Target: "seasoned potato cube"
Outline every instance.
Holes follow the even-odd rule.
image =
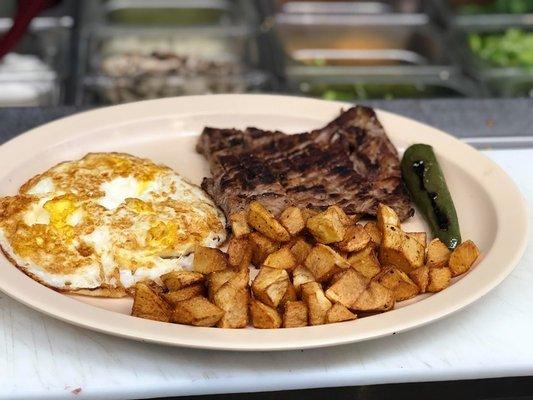
[[[327,208],[326,212],[332,212],[336,213],[339,219],[343,225],[348,226],[349,226],[357,222],[357,220],[361,217],[357,215],[349,216],[348,216],[341,207],[334,205]]]
[[[250,272],[249,268],[244,268],[237,271],[235,276],[230,279],[229,282],[234,286],[238,288],[248,288],[250,280]]]
[[[303,264],[308,255],[312,248],[312,245],[310,244],[302,238],[298,238],[291,247],[290,249],[298,264]]]
[[[290,249],[286,247],[282,247],[282,248],[268,255],[263,264],[265,266],[273,268],[291,270],[296,266],[297,262]]]
[[[355,252],[359,251],[363,249],[368,245],[371,240],[370,236],[368,234],[362,225],[357,224],[348,227],[345,234],[344,239],[337,244],[338,249],[345,252]]]
[[[169,292],[163,295],[163,296],[170,304],[175,305],[180,302],[194,297],[201,296],[205,295],[205,288],[203,284],[195,284],[184,288]]]
[[[267,305],[253,298],[250,305],[250,310],[251,314],[252,324],[255,328],[264,329],[275,329],[281,327],[282,323],[282,319],[275,308],[270,307]]]
[[[286,270],[267,267],[262,267],[252,283],[252,290],[256,298],[267,305],[275,308],[279,305],[285,294],[290,283],[289,276]]]
[[[293,283],[293,284],[297,292],[301,291],[300,290],[300,286],[305,283],[315,281],[315,278],[313,274],[305,267],[301,265],[299,265],[292,271]]]
[[[419,243],[425,248],[427,244],[427,236],[426,232],[408,232],[407,235],[414,239]]]
[[[429,269],[427,265],[424,265],[413,270],[408,274],[409,276],[418,287],[420,291],[420,293],[425,293],[428,285],[429,283]]]
[[[237,272],[231,269],[227,269],[220,271],[214,272],[209,275],[207,279],[208,295],[208,299],[212,300],[215,293],[226,283],[233,279],[237,276]]]
[[[420,290],[416,284],[411,280],[407,274],[400,270],[395,268],[388,268],[382,272],[377,278],[376,276],[376,281],[386,287],[392,290],[394,294],[395,301],[401,301],[409,299],[417,295]]]
[[[251,263],[252,257],[252,245],[247,237],[242,237],[238,238],[234,236],[230,239],[227,252],[228,256],[228,262],[230,266],[236,269],[241,269],[248,268]]]
[[[430,268],[440,268],[448,266],[448,261],[450,257],[451,252],[445,244],[439,239],[435,237],[429,244],[427,250],[427,266]]]
[[[454,277],[462,274],[466,272],[474,263],[479,256],[480,252],[476,245],[471,240],[467,240],[459,245],[455,249],[450,256],[448,265]]]
[[[289,207],[283,211],[280,216],[280,221],[281,223],[289,233],[289,234],[293,236],[297,234],[302,231],[305,227],[305,223],[304,218],[300,209],[296,207]]]
[[[387,225],[395,227],[399,229],[401,223],[399,218],[393,209],[384,204],[380,203],[378,207],[377,214],[377,225],[379,229],[383,234]]]
[[[196,246],[193,262],[193,271],[206,275],[212,272],[223,270],[227,268],[227,257],[225,253],[218,249],[201,246]]]
[[[375,276],[381,271],[381,267],[378,260],[375,249],[371,244],[361,251],[354,253],[348,258],[348,261],[353,268],[360,273],[366,277],[371,279]]]
[[[301,286],[302,297],[306,304],[307,304],[309,316],[309,321],[310,325],[318,325],[326,323],[326,315],[328,310],[332,307],[332,303],[327,298],[324,293],[320,284],[316,282],[309,282],[302,285]]]
[[[168,291],[175,291],[194,284],[204,282],[205,277],[202,273],[196,272],[181,270],[183,271],[175,271],[162,275],[161,279]]]
[[[264,261],[268,255],[274,252],[280,248],[279,244],[271,240],[265,236],[257,232],[253,232],[249,235],[249,239],[252,246],[252,263],[257,267],[261,266]]]
[[[286,291],[283,297],[280,302],[279,307],[279,308],[283,308],[287,302],[291,301],[295,301],[298,300],[296,290],[293,284],[292,284],[289,279],[289,283]]]
[[[400,269],[407,273],[414,269],[423,265],[425,256],[424,251],[424,247],[415,239],[402,232],[398,227],[390,225],[385,225],[379,255],[379,260],[383,266],[392,266]]]
[[[145,283],[140,283],[135,284],[135,290],[134,301],[131,315],[136,317],[164,322],[168,322],[172,313],[172,309],[170,305]]]
[[[382,234],[378,227],[376,222],[374,221],[369,221],[364,226],[365,230],[369,235],[374,246],[378,246],[381,244],[381,240]]]
[[[309,218],[313,217],[319,213],[319,211],[312,209],[308,208],[304,208],[301,210],[302,216],[303,218],[306,223]]]
[[[325,244],[339,242],[345,237],[346,227],[343,223],[338,213],[335,209],[329,208],[328,209],[307,220],[306,226],[308,230],[315,238],[319,242]]]
[[[218,321],[217,326],[221,328],[243,328],[247,326],[249,319],[248,313],[249,311],[249,292],[247,288],[234,286],[231,282],[226,282],[219,290],[214,293],[213,300],[214,304],[224,311],[222,318]]]
[[[283,242],[291,240],[288,232],[262,204],[257,201],[255,201],[251,203],[250,202],[247,219],[249,225],[269,238],[275,241]]]
[[[340,268],[345,269],[350,267],[350,263],[329,247],[321,244],[317,244],[312,249],[305,261],[305,265],[313,275],[318,283],[329,280]]]
[[[246,235],[250,233],[251,231],[247,221],[247,214],[245,210],[234,213],[230,217],[230,221],[232,229],[233,235],[238,238]]]
[[[176,323],[197,326],[209,327],[217,324],[224,314],[224,311],[203,297],[199,296],[181,302],[176,305],[171,317],[171,321]]]
[[[445,267],[443,268],[429,268],[429,282],[427,288],[427,292],[435,293],[440,291],[448,287],[451,281],[452,273],[450,268]]]
[[[326,323],[333,323],[354,320],[358,317],[353,313],[347,308],[343,305],[339,303],[335,303],[326,313]]]
[[[289,301],[285,303],[283,317],[283,327],[285,328],[300,327],[307,326],[308,320],[308,312],[307,305],[302,301]]]
[[[407,273],[411,270],[419,267],[424,265],[425,259],[425,247],[416,239],[408,235],[404,235],[404,239],[402,245],[402,252],[409,266]]]
[[[333,302],[336,302],[348,307],[352,305],[366,288],[370,280],[353,269],[347,269],[325,292],[326,297]]]
[[[387,288],[375,281],[371,281],[368,287],[359,297],[356,301],[350,308],[354,310],[368,312],[386,311],[392,309],[394,306],[395,301],[393,291]]]

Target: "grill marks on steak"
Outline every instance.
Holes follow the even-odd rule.
[[[227,215],[243,209],[250,201],[259,200],[273,212],[278,213],[290,205],[295,205],[323,209],[333,204],[339,205],[349,214],[359,213],[375,216],[378,204],[382,202],[394,208],[402,220],[414,214],[402,182],[397,152],[385,133],[372,109],[358,106],[348,110],[323,128],[301,134],[291,135],[251,128],[245,130],[205,128],[197,143],[197,150],[208,159],[213,177],[204,179],[202,186],[214,199]]]

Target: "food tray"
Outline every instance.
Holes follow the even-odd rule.
[[[131,25],[192,25],[229,24],[232,19],[232,6],[231,2],[224,0],[152,0],[148,2],[141,0],[110,0],[105,5],[105,12],[106,20],[112,23]]]
[[[508,28],[504,26],[498,27],[487,25],[480,25],[478,26],[471,26],[456,30],[453,35],[454,47],[458,57],[464,65],[466,72],[482,84],[487,92],[491,95],[505,97],[533,97],[533,67],[497,67],[481,59],[474,53],[470,49],[467,36],[471,33],[496,33],[503,32]],[[531,28],[524,27],[524,29],[531,32]]]
[[[379,1],[277,1],[276,5],[279,12],[285,13],[308,14],[321,14],[325,13],[338,14],[376,14],[399,13],[419,13],[424,11],[425,5],[422,0],[381,0]]]

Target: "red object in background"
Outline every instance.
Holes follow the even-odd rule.
[[[61,0],[18,0],[17,8],[15,16],[13,18],[13,25],[0,40],[0,59],[2,58],[14,48],[26,31],[32,20],[44,10],[58,3]]]

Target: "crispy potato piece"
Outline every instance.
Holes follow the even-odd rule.
[[[417,295],[420,290],[416,284],[409,278],[409,276],[402,271],[396,268],[387,268],[376,277],[376,281],[386,287],[392,290],[394,294],[395,301],[401,301],[409,299]]]
[[[423,266],[425,257],[424,248],[417,240],[401,231],[398,227],[391,225],[385,225],[383,233],[381,245],[379,253],[379,260],[383,266],[392,266],[400,269],[407,273],[414,269]]]
[[[252,263],[257,267],[261,266],[264,261],[268,255],[274,252],[279,249],[280,245],[267,237],[258,232],[253,232],[249,235],[249,239],[252,246]]]
[[[273,329],[280,328],[282,324],[282,319],[275,308],[270,307],[267,305],[253,298],[250,305],[250,309],[252,324],[255,328],[264,329]]]
[[[429,244],[427,250],[427,266],[430,268],[438,268],[447,267],[451,252],[445,244],[439,239],[435,237]]]
[[[205,277],[203,274],[196,272],[182,270],[180,271],[175,271],[162,275],[161,279],[168,291],[175,291],[191,285],[204,282]]]
[[[340,268],[345,269],[350,267],[350,263],[329,247],[321,244],[317,244],[312,249],[305,261],[305,265],[313,275],[318,283],[329,280]]]
[[[250,228],[247,221],[247,214],[245,210],[234,213],[229,217],[234,237],[239,238],[248,234],[252,231]]]
[[[384,204],[380,203],[378,206],[377,215],[377,227],[383,234],[387,225],[394,226],[400,229],[401,223],[399,218],[393,209]]]
[[[354,320],[357,318],[357,315],[353,313],[347,308],[343,305],[339,303],[335,303],[326,313],[326,323],[333,323]]]
[[[256,298],[267,305],[275,308],[279,305],[285,294],[290,283],[289,276],[286,270],[267,267],[262,267],[252,283],[252,289],[255,298]]]
[[[228,256],[228,262],[231,267],[238,269],[248,268],[251,263],[252,257],[252,245],[247,237],[242,237],[238,238],[234,236],[230,239],[228,246],[227,252]]]
[[[293,285],[298,293],[300,290],[300,286],[305,283],[315,281],[315,277],[314,276],[305,266],[299,265],[292,271],[293,283]]]
[[[195,297],[199,296],[203,296],[205,293],[205,287],[201,282],[200,284],[196,284],[180,289],[166,293],[162,296],[167,300],[167,302],[175,306],[179,302]]]
[[[295,258],[297,263],[299,264],[303,264],[308,255],[312,248],[312,245],[308,243],[305,239],[301,238],[297,238],[293,245],[290,248],[292,253]]]
[[[230,282],[227,282],[214,294],[213,299],[214,304],[224,311],[224,314],[217,324],[218,328],[229,328],[233,329],[246,327],[249,320],[249,292],[247,288],[241,287],[237,287]]]
[[[209,327],[217,324],[224,314],[224,311],[203,297],[199,296],[181,302],[176,305],[171,317],[171,321],[176,323],[197,326]]]
[[[326,315],[328,310],[332,307],[332,303],[330,301],[325,295],[320,284],[316,282],[309,282],[302,285],[301,286],[302,297],[306,304],[307,304],[309,316],[309,321],[310,325],[318,325],[326,323]]]
[[[307,326],[308,320],[308,311],[306,303],[303,301],[287,301],[284,306],[283,321],[283,327],[285,328],[300,327]]]
[[[449,260],[448,265],[454,277],[462,274],[469,270],[469,269],[474,263],[480,254],[479,250],[475,244],[471,240],[467,240],[459,245],[455,249],[450,256]]]
[[[307,208],[303,208],[301,211],[302,216],[306,224],[309,218],[316,216],[319,212],[319,211],[313,209]]]
[[[288,232],[279,221],[277,221],[273,215],[258,201],[253,201],[249,206],[247,218],[248,224],[255,229],[274,241],[285,242],[290,240],[290,236]]]
[[[426,232],[408,232],[407,235],[414,239],[419,243],[425,248],[427,244],[427,236]]]
[[[134,301],[131,314],[133,316],[141,318],[165,322],[169,322],[172,313],[172,309],[170,305],[145,283],[140,282],[135,285],[135,290]]]
[[[347,269],[325,292],[326,297],[333,302],[336,302],[348,307],[352,305],[366,288],[369,282],[369,279],[353,269]]]
[[[306,223],[306,226],[308,230],[315,238],[319,243],[327,244],[342,241],[345,235],[346,227],[338,213],[335,209],[330,207],[326,210],[308,219]]]
[[[429,283],[429,269],[427,265],[423,265],[425,266],[419,267],[411,271],[408,275],[418,287],[420,289],[420,293],[425,293],[428,285]]]
[[[375,246],[379,246],[381,244],[381,240],[382,234],[378,227],[376,222],[374,221],[368,221],[364,226],[365,230],[369,235],[371,238],[371,240]]]
[[[231,269],[225,269],[227,270],[217,271],[212,273],[208,276],[207,280],[208,294],[208,298],[212,301],[214,295],[223,285],[231,280],[237,276],[237,272]]]
[[[371,240],[371,238],[366,231],[362,225],[357,224],[355,225],[349,226],[346,230],[345,236],[341,242],[337,243],[337,248],[342,251],[347,252],[355,252],[359,251],[363,249],[368,245]]]
[[[301,211],[298,207],[288,207],[281,213],[280,218],[281,223],[289,233],[292,236],[296,235],[300,232],[305,228],[306,221],[305,221]]]
[[[371,279],[375,276],[381,271],[381,267],[378,260],[375,249],[372,245],[368,245],[367,247],[360,251],[352,254],[348,259],[348,261],[353,268],[360,273],[366,277]]]
[[[368,287],[359,297],[356,302],[349,308],[358,311],[371,312],[386,311],[392,309],[394,306],[395,301],[393,292],[376,281],[371,281]]]
[[[348,216],[341,207],[340,207],[336,205],[332,205],[334,206],[329,206],[326,212],[333,212],[337,214],[339,219],[344,226],[349,226],[354,224],[359,220],[360,216],[358,215]]]
[[[237,271],[235,276],[231,278],[229,282],[234,286],[238,288],[246,288],[246,290],[249,286],[250,280],[250,272],[249,268],[244,268],[238,271]]]
[[[445,267],[443,268],[429,268],[429,282],[427,288],[427,292],[435,293],[440,291],[448,287],[451,281],[452,273],[450,268]]]
[[[223,270],[227,268],[227,258],[226,254],[219,249],[201,246],[196,246],[193,262],[193,271],[206,275],[212,272]]]
[[[278,250],[268,255],[262,265],[273,268],[290,270],[297,266],[297,262],[291,251],[288,247],[283,247]]]
[[[279,307],[279,308],[283,308],[287,302],[291,301],[295,301],[299,299],[298,298],[296,290],[293,284],[292,284],[289,279],[289,283],[286,291],[283,297],[280,302]]]

